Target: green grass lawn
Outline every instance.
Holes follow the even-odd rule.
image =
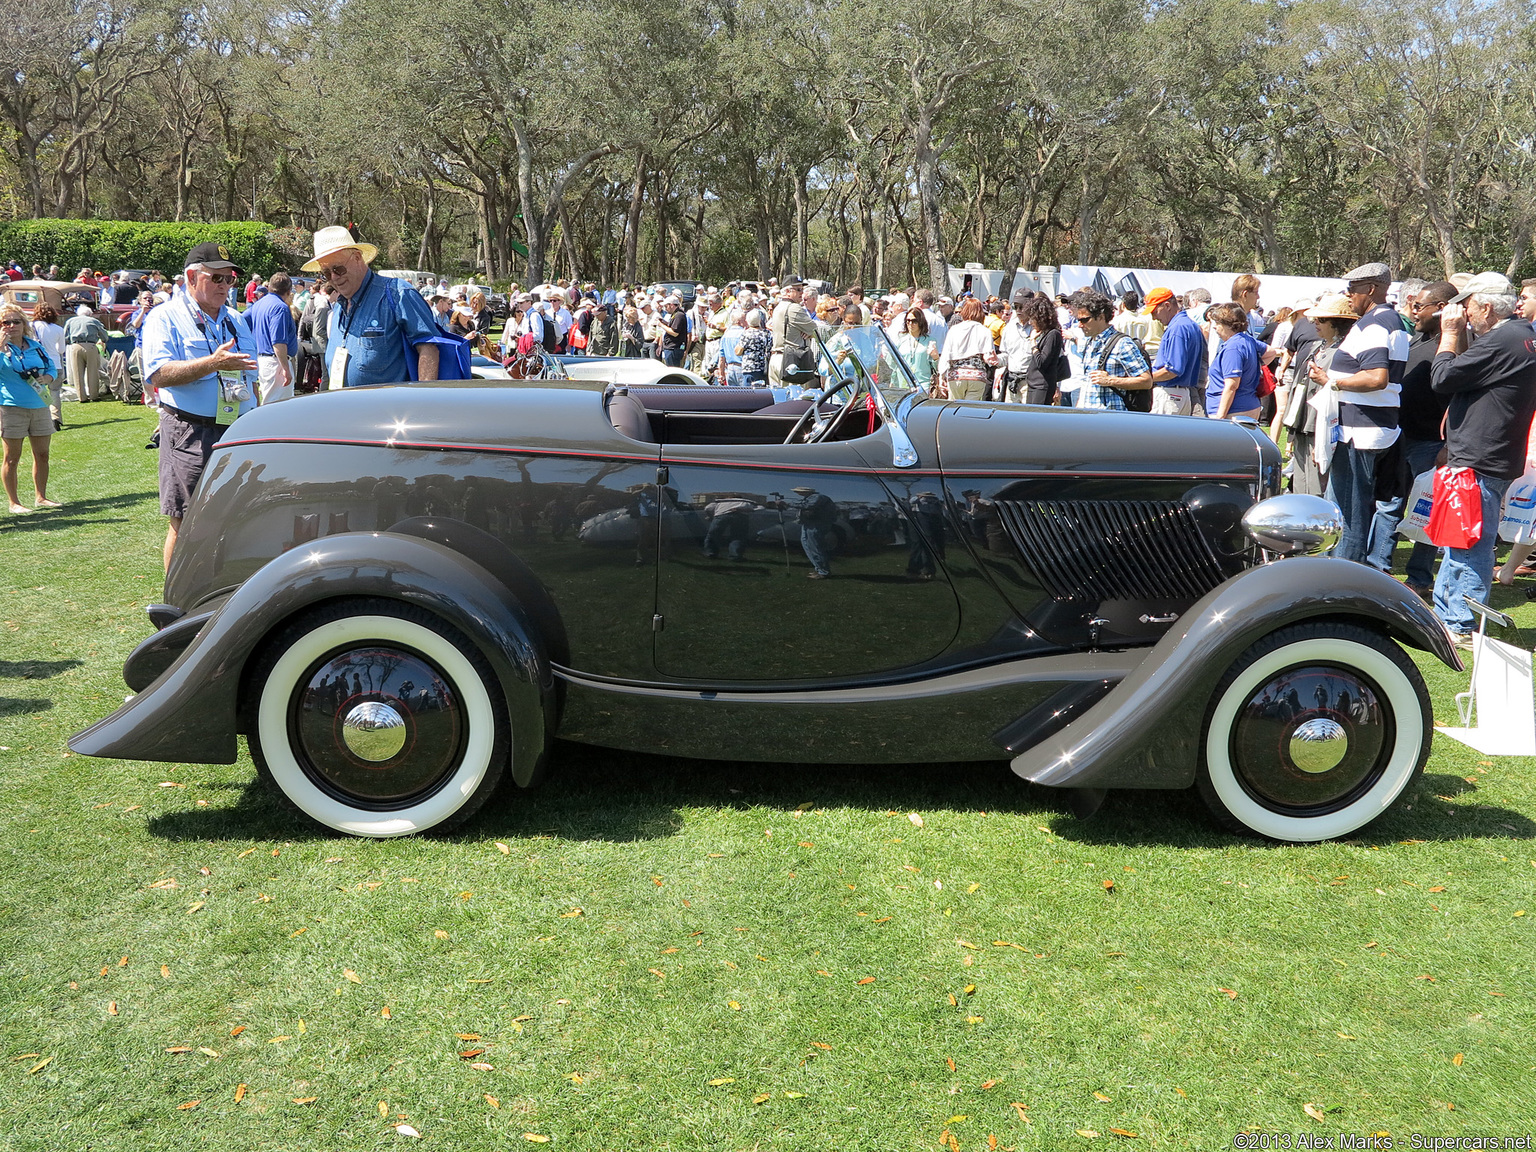
[[[1418,794],[1353,840],[1302,847],[1265,845],[1217,832],[1193,794],[1116,793],[1090,822],[997,765],[832,768],[672,760],[563,745],[541,791],[503,794],[458,834],[376,843],[326,836],[294,821],[254,784],[253,767],[110,762],[69,755],[65,738],[122,701],[121,660],[149,628],[141,609],[160,595],[160,520],[146,409],[67,405],[49,492],[66,508],[0,521],[0,933],[0,1147],[20,1149],[352,1149],[421,1142],[449,1148],[743,1149],[1054,1149],[1111,1145],[1228,1149],[1239,1131],[1324,1135],[1514,1135],[1531,1132],[1536,1111],[1536,789],[1527,760],[1492,760],[1440,738]],[[1468,679],[1421,658],[1442,722]],[[1520,588],[1494,601],[1535,622]]]

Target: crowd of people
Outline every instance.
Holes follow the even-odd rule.
[[[1471,471],[1483,505],[1482,533],[1468,548],[1438,548],[1416,541],[1406,562],[1406,585],[1429,601],[1459,644],[1470,644],[1473,601],[1488,599],[1503,494],[1536,458],[1536,279],[1515,285],[1498,272],[1402,282],[1395,291],[1389,266],[1372,262],[1341,273],[1340,291],[1263,311],[1258,275],[1238,276],[1228,301],[1215,302],[1204,288],[1181,295],[1164,286],[1116,300],[1091,289],[1053,297],[1022,288],[1009,299],[943,296],[923,288],[879,294],[799,278],[696,286],[690,300],[675,286],[609,288],[560,281],[510,293],[500,333],[483,288],[428,281],[419,286],[372,270],[378,250],[339,226],[314,234],[313,280],[299,284],[286,272],[248,279],[217,243],[194,247],[180,275],[141,274],[131,281],[82,268],[76,281],[97,288],[101,305],[134,303],[121,322],[143,380],[145,400],[159,407],[161,509],[168,519],[167,564],[192,490],[224,428],[252,406],[289,399],[298,390],[467,375],[456,352],[465,346],[504,362],[531,355],[650,356],[721,386],[796,386],[834,375],[850,329],[882,328],[905,369],[898,379],[934,397],[1254,421],[1287,449],[1289,490],[1326,496],[1340,508],[1344,533],[1334,555],[1391,573],[1413,479],[1441,464]],[[82,403],[96,399],[107,332],[89,305],[61,323],[51,307],[0,309],[0,414],[4,419],[4,489],[12,514],[29,512],[17,489],[22,447],[31,445],[35,507],[48,508],[49,437],[62,428],[62,379]],[[1521,541],[1497,576],[1504,583],[1536,572],[1523,566],[1533,542]],[[13,261],[2,270],[12,282],[25,275]]]

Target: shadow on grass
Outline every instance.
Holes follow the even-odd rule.
[[[0,697],[0,716],[19,715],[45,711],[54,707],[53,701],[49,699],[17,698]]]
[[[83,662],[77,658],[52,661],[35,660],[17,661],[0,660],[0,678],[43,679],[58,675],[73,668],[82,666]]]
[[[759,809],[786,815],[802,805],[887,812],[1007,814],[1032,819],[1066,840],[1086,845],[1153,846],[1199,849],[1282,845],[1229,833],[1216,825],[1193,789],[1112,791],[1100,811],[1087,821],[1071,815],[1066,793],[1019,781],[1004,762],[900,765],[818,765],[689,760],[557,743],[548,780],[534,791],[522,791],[508,784],[468,824],[439,836],[448,841],[541,836],[577,841],[633,842],[668,838],[683,830],[688,809]],[[1475,839],[1536,839],[1536,822],[1503,807],[1436,800],[1476,790],[1459,776],[1425,775],[1412,798],[1345,842],[1366,845]],[[246,784],[213,781],[201,788],[241,792],[233,806],[200,808],[153,817],[147,823],[149,834],[169,840],[323,840],[337,837],[293,813],[255,779]]]
[[[156,492],[138,492],[106,497],[70,501],[60,508],[29,516],[15,517],[0,525],[0,532],[17,532],[47,530],[127,522],[125,518],[103,518],[99,513],[108,510],[132,507],[156,496]]]

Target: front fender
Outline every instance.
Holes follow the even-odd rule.
[[[243,671],[265,637],[293,615],[321,602],[342,597],[383,597],[423,606],[460,630],[476,644],[495,670],[507,700],[513,740],[512,774],[519,785],[530,784],[539,770],[553,725],[553,678],[543,640],[514,595],[480,565],[436,541],[389,533],[353,533],[328,536],[288,551],[259,569],[224,602],[178,659],[150,685],[109,716],[70,738],[68,747],[81,754],[125,759],[204,763],[233,763],[237,757]]]
[[[1188,610],[1129,676],[1075,721],[1012,759],[1013,772],[1031,782],[1054,787],[1095,788],[1185,788],[1194,782],[1207,705],[1217,682],[1247,647],[1266,634],[1293,623],[1324,619],[1347,620],[1376,627],[1401,643],[1429,651],[1454,670],[1463,668],[1455,646],[1442,624],[1418,597],[1388,575],[1363,565],[1327,557],[1290,558],[1248,570],[1224,582]]]

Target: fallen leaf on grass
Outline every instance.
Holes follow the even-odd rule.
[[[1322,1122],[1326,1120],[1325,1112],[1314,1104],[1309,1102],[1303,1105],[1303,1110],[1306,1115],[1318,1122]]]
[[[472,1069],[480,1071],[490,1071],[494,1070],[494,1067],[488,1063],[477,1061],[469,1065]]]
[[[177,1106],[177,1110],[181,1110],[184,1111],[194,1109],[199,1106],[201,1100],[194,1100],[183,1103]]]
[[[1076,1129],[1076,1134],[1088,1139],[1095,1139],[1099,1137],[1099,1132],[1089,1129]]]
[[[1238,993],[1234,990],[1229,988],[1222,987],[1217,990],[1225,994],[1226,994],[1229,999],[1234,1000],[1237,998]]]
[[[292,1039],[292,1037],[288,1035],[280,1035],[268,1040],[268,1044],[276,1044],[287,1041]]]
[[[361,984],[363,979],[354,971],[350,969],[344,969],[344,978],[349,982],[356,984]]]
[[[1094,1091],[1093,1095],[1096,1100],[1102,1103],[1107,1103],[1111,1102],[1111,1097],[1099,1091]]]
[[[966,1016],[966,1023],[971,1024],[978,1024],[984,1021],[984,1017],[972,1015],[974,1016]]]
[[[917,812],[910,812],[907,817],[910,823],[919,828],[924,826],[923,818]]]
[[[192,1051],[191,1046],[176,1046],[169,1047],[164,1050],[167,1054],[183,1054]]]
[[[183,788],[187,786],[181,783],[168,781],[159,783],[157,787],[166,788]]]
[[[571,918],[578,917],[584,914],[582,908],[577,907],[566,913],[560,914],[560,918]]]
[[[810,1046],[816,1048],[827,1051],[831,1051],[831,1045],[823,1042],[810,1042]]]
[[[565,1078],[570,1080],[574,1084],[580,1086],[584,1081],[583,1077],[578,1073],[574,1072],[573,1073],[567,1074]]]
[[[1132,1131],[1112,1127],[1107,1130],[1112,1134],[1124,1138],[1138,1138],[1138,1134]]]
[[[136,805],[129,806],[123,809],[125,812],[129,812],[139,810],[142,808],[142,805]]]
[[[952,1057],[946,1057],[946,1064],[950,1072],[952,1073],[956,1071],[956,1064]]]
[[[866,985],[876,983],[876,978],[872,976],[868,976],[858,980],[857,985]]]
[[[208,1047],[200,1047],[196,1050],[200,1053],[216,1059],[220,1058],[220,1054],[216,1051]]]
[[[1102,883],[1104,890],[1109,893],[1113,892],[1115,888],[1114,880],[1105,879]]]
[[[764,1103],[772,1098],[771,1093],[765,1093],[767,1092],[754,1095],[751,1101],[754,1105]]]
[[[712,1079],[707,1082],[708,1086],[721,1086],[735,1082],[735,1077],[724,1077]]]
[[[291,933],[290,934],[290,939],[296,938],[308,931],[307,926],[298,929]]]
[[[980,1085],[981,1090],[989,1090],[997,1085],[1000,1081],[993,1079],[989,1079]]]
[[[1357,1036],[1340,1031],[1335,1034],[1342,1040],[1347,1040],[1352,1041],[1357,1039]]]
[[[977,990],[977,986],[974,984],[969,984],[964,987],[963,992],[964,995],[969,996],[974,995]]]
[[[1431,982],[1436,982],[1436,978],[1431,975],[1426,974],[1415,977],[1415,979]]]
[[[160,973],[164,979],[171,979],[171,973],[168,965],[161,964]]]
[[[735,1000],[728,1001],[728,1005],[733,1011],[741,1011],[741,1005]]]
[[[420,1138],[421,1134],[411,1125],[402,1123],[394,1126],[394,1129],[398,1135],[411,1138]]]
[[[50,1063],[55,1057],[51,1055],[41,1059],[37,1064],[30,1068],[28,1074],[35,1074],[40,1071]]]
[[[388,1005],[382,1007],[379,1014],[383,1019],[392,1019],[392,1010]]]
[[[246,1094],[247,1090],[247,1086],[244,1082],[237,1085],[234,1096],[234,1102],[238,1104],[242,1101]]]
[[[649,968],[648,971],[659,978],[665,978],[665,974],[663,970],[656,968]]]
[[[550,1136],[532,1133],[523,1133],[522,1138],[526,1141],[537,1143],[549,1143],[551,1139]]]
[[[488,1104],[495,1109],[500,1109],[501,1105],[499,1099],[496,1097],[487,1093],[484,1097]]]
[[[479,1034],[465,1033],[456,1033],[456,1038],[462,1041],[475,1041],[481,1038]]]
[[[449,934],[445,931],[441,929],[434,930],[434,937],[441,940],[445,940],[449,939]]]
[[[1464,1054],[1459,1052],[1452,1057],[1452,1065],[1459,1067],[1463,1065],[1464,1059]]]
[[[469,1060],[484,1053],[485,1048],[475,1048],[458,1053],[460,1059]]]
[[[800,1092],[790,1091],[786,1091],[784,1094],[786,1098],[795,1099],[804,1098],[805,1094]]]
[[[314,1103],[319,1097],[313,1097],[297,1098],[292,1098],[292,1102],[297,1105],[306,1105]]]
[[[178,883],[173,877],[167,877],[148,885],[148,889],[167,890],[178,888]]]
[[[1428,889],[1429,893],[1440,893],[1446,891],[1446,887],[1442,885],[1438,886],[1435,886]]]
[[[510,847],[506,843],[497,841],[499,842],[495,842],[495,846],[503,855],[510,855]]]
[[[117,1003],[116,1001],[110,1001],[107,1010],[109,1015],[114,1016],[120,1015]]]

